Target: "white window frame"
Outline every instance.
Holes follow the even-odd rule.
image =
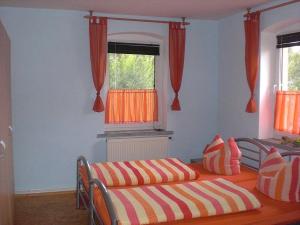
[[[261,138],[280,138],[283,136],[295,137],[296,136],[287,132],[278,131],[274,129],[274,116],[276,100],[276,92],[281,89],[281,70],[280,66],[281,62],[281,53],[280,49],[275,47],[277,43],[277,36],[289,33],[299,32],[300,19],[295,21],[286,21],[281,23],[275,24],[269,27],[264,28],[261,32],[260,38],[261,42],[260,55],[260,86],[259,93],[260,97],[259,114],[259,128],[258,137]]]
[[[167,41],[164,37],[157,34],[152,33],[138,32],[122,32],[118,33],[114,33],[108,34],[108,42],[118,42],[133,43],[156,44],[160,44],[160,55],[155,57],[155,87],[157,91],[158,97],[158,122],[141,123],[119,124],[104,124],[105,131],[112,131],[135,130],[145,130],[162,129],[166,129],[167,125],[167,94],[168,62],[167,51],[168,53],[167,45]],[[109,61],[107,61],[107,71],[103,89],[106,94],[109,89]]]
[[[274,102],[273,104],[275,108],[276,96],[276,89],[278,90],[287,91],[288,89],[288,53],[287,55],[288,48],[279,48],[277,54],[277,78],[276,76],[275,82],[278,86],[278,88],[274,88]],[[276,130],[273,127],[273,137],[275,138],[279,138],[279,140],[282,136],[286,136],[292,138],[297,138],[299,135],[289,133],[289,132],[284,131],[280,131]],[[285,53],[285,57],[284,55]]]
[[[279,49],[279,85],[279,90],[285,91],[289,91],[288,88],[288,63],[289,65],[288,58],[289,58],[288,53],[289,48],[292,48],[290,47],[286,47],[288,48],[283,48]],[[298,91],[300,91],[299,89]]]
[[[279,90],[287,91],[288,89],[288,48],[280,48],[279,51]]]

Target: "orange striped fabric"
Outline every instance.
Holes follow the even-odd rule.
[[[112,201],[118,220],[118,224],[123,225],[154,224],[164,222],[172,223],[172,221],[233,213],[256,209],[261,207],[260,203],[254,195],[247,190],[234,184],[231,182],[221,178],[209,181],[197,181],[185,182],[177,184],[157,185],[134,187],[123,189],[112,189],[108,191]]]
[[[164,158],[166,159],[148,160],[129,161],[119,162],[115,162],[95,163],[91,164],[91,173],[92,177],[100,180],[105,186],[109,187],[116,186],[114,187],[123,186],[139,185],[161,183],[195,180],[198,176],[197,172],[188,166],[178,159],[174,158]]]
[[[223,139],[218,135],[216,135],[211,144],[207,146],[203,153],[203,167],[207,170],[213,173],[225,175],[235,175],[240,174],[240,162],[239,160],[241,156],[241,152],[233,138],[228,139],[228,143],[224,143]]]
[[[282,201],[293,202],[300,202],[300,157],[293,158],[291,162],[286,162],[275,148],[272,148],[263,162],[259,171],[258,179],[256,187],[259,191],[268,196],[274,199]]]
[[[300,91],[277,91],[276,96],[275,112],[274,121],[274,128],[279,131],[283,131],[288,132],[294,134],[300,134]]]
[[[108,124],[133,123],[141,123],[158,121],[158,102],[157,91],[154,89],[128,90],[116,89],[110,89],[107,94],[105,113],[105,123]]]

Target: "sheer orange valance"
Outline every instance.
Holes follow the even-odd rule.
[[[134,123],[149,122],[158,121],[158,105],[157,94],[156,90],[109,90],[107,96],[105,114],[105,123]]]
[[[274,126],[275,130],[288,132],[294,134],[300,134],[300,92],[298,91],[278,91],[276,94],[275,116]]]

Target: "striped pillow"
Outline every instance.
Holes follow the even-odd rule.
[[[257,185],[257,189],[264,194],[274,199],[282,201],[291,202],[300,202],[300,157],[293,158],[291,162],[286,162],[280,154],[275,148],[272,148],[263,162],[260,168],[258,178]]]
[[[188,166],[178,159],[174,158],[164,158],[166,159],[148,160],[127,161],[121,162],[113,162],[97,163],[91,164],[91,174],[93,178],[99,179],[104,185],[108,187],[113,187],[139,185],[150,184],[163,183],[183,181],[195,180],[198,176],[197,172]]]
[[[210,145],[208,145],[204,151],[203,156],[203,167],[207,170],[213,173],[225,175],[236,175],[240,173],[240,162],[239,160],[241,156],[241,152],[233,138],[229,138],[227,143],[225,143],[219,135],[216,135],[214,139]]]

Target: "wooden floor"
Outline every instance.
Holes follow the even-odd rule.
[[[15,225],[88,225],[88,217],[87,210],[77,210],[75,207],[75,195],[72,193],[54,194],[43,196],[21,196],[16,197],[15,204]]]

